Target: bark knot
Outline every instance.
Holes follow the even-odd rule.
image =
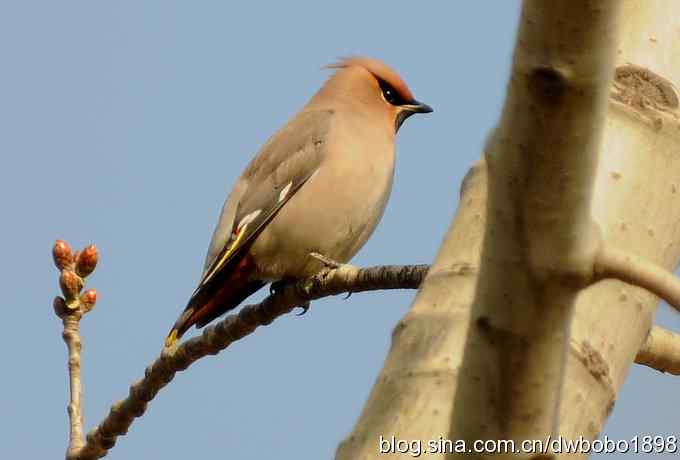
[[[629,64],[616,67],[614,78],[614,87],[616,91],[612,94],[612,98],[639,110],[650,108],[662,110],[676,110],[679,105],[679,99],[677,91],[671,82],[646,68],[639,66]]]
[[[551,66],[537,66],[529,73],[529,83],[530,89],[546,103],[553,104],[559,104],[562,100],[569,86],[568,80],[560,70]]]
[[[594,378],[601,381],[609,381],[609,367],[606,361],[600,353],[600,352],[592,347],[588,341],[583,341],[581,347],[581,355],[583,363]]]

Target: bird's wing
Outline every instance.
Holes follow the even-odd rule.
[[[244,172],[236,186],[225,203],[217,228],[213,236],[206,260],[204,272],[194,296],[221,271],[234,256],[240,253],[242,249],[248,246],[303,185],[315,174],[322,162],[326,151],[325,147],[333,113],[332,111],[311,111],[301,113],[269,139]]]

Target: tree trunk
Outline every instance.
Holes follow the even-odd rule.
[[[598,244],[625,249],[671,269],[680,261],[680,129],[677,92],[667,80],[680,81],[680,56],[675,49],[680,38],[680,9],[673,0],[635,1],[525,1],[503,120],[489,142],[486,155],[465,179],[458,211],[412,308],[394,330],[390,352],[354,430],[338,447],[337,459],[385,458],[384,450],[394,449],[393,440],[418,441],[422,453],[431,439],[544,439],[543,435],[561,435],[568,439],[594,439],[602,428],[630,366],[649,331],[658,299],[645,291],[612,279],[591,284],[592,256]],[[612,54],[617,66],[611,92],[601,85],[611,73]],[[618,40],[615,50],[606,43],[613,33]],[[620,24],[614,29],[616,8],[621,6]]]

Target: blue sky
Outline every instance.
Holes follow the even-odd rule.
[[[486,135],[498,117],[505,89],[518,12],[518,1],[436,2],[275,2],[85,1],[58,2],[24,0],[0,4],[0,119],[3,166],[0,170],[5,263],[0,265],[6,326],[0,340],[5,355],[0,406],[4,415],[0,432],[0,457],[51,458],[62,455],[66,446],[66,353],[50,301],[57,292],[57,275],[49,256],[54,239],[63,237],[78,247],[93,241],[101,250],[101,264],[90,282],[101,293],[97,308],[83,321],[85,410],[87,429],[99,420],[157,354],[168,329],[194,288],[222,201],[242,169],[264,141],[308,100],[328,75],[320,68],[340,56],[360,54],[381,58],[400,71],[418,99],[434,106],[435,114],[408,119],[399,134],[395,188],[381,225],[354,261],[359,265],[431,262],[456,206],[460,179],[479,155]],[[169,460],[206,456],[236,460],[271,458],[319,459],[332,457],[338,443],[352,428],[385,357],[392,328],[411,303],[413,292],[363,294],[318,301],[304,318],[289,315],[234,346],[224,354],[204,360],[174,379],[113,450],[109,458],[162,458]],[[634,366],[604,433],[613,438],[628,438],[636,434],[676,434],[680,424],[678,379]],[[680,320],[664,308],[658,321],[680,331]]]

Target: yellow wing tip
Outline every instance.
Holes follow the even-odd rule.
[[[178,331],[177,329],[173,329],[170,334],[166,337],[165,342],[165,348],[169,348],[173,346],[177,343],[178,339]]]
[[[236,239],[232,242],[229,248],[225,252],[225,253],[209,272],[207,272],[205,277],[200,281],[199,288],[209,280],[225,263],[234,251],[237,249],[238,245],[243,238],[246,229],[249,224],[247,223],[242,226],[238,231]]]

